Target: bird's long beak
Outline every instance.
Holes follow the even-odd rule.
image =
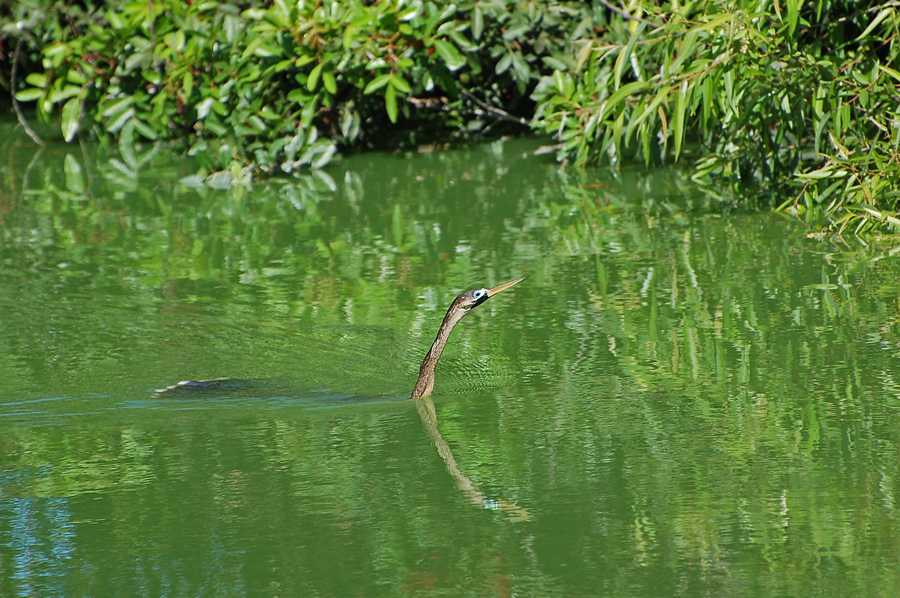
[[[487,296],[491,297],[507,289],[524,280],[524,277],[504,283],[499,285],[492,288],[487,291]]]

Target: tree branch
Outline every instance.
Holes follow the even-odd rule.
[[[530,127],[530,122],[526,119],[520,117],[516,117],[501,109],[487,103],[476,96],[466,91],[461,90],[460,95],[478,105],[485,111],[491,114],[496,118],[528,127]]]
[[[606,0],[598,0],[601,4],[610,10],[621,16],[627,20],[634,20],[646,24],[654,29],[662,26],[660,25],[639,17],[634,16],[623,10],[613,5]]]
[[[19,122],[25,131],[34,142],[42,146],[46,144],[39,135],[32,130],[28,124],[24,114],[16,98],[17,84],[17,73],[20,57],[20,53],[21,47],[25,38],[19,38],[15,50],[11,74],[11,94],[14,108]]]

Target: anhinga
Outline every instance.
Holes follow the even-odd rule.
[[[455,326],[469,311],[485,302],[489,298],[524,280],[523,277],[499,285],[489,289],[481,288],[465,292],[456,297],[449,308],[443,320],[434,343],[421,364],[419,376],[410,399],[419,399],[431,395],[433,390],[436,365]],[[187,380],[155,391],[157,393],[166,393],[178,391],[213,390],[240,390],[255,386],[251,381],[238,379],[225,378],[213,380],[191,381]]]
[[[441,325],[434,343],[422,362],[418,379],[411,397],[413,399],[417,399],[431,395],[433,390],[436,365],[455,326],[469,311],[485,302],[489,298],[505,290],[522,281],[524,277],[498,285],[489,289],[479,288],[462,293],[453,301],[446,314]]]

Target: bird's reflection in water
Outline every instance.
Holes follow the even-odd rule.
[[[513,520],[526,521],[530,519],[528,511],[513,503],[498,499],[488,499],[460,469],[447,442],[439,431],[435,408],[430,396],[434,386],[436,366],[454,327],[469,311],[482,304],[489,298],[521,282],[525,278],[520,278],[489,288],[478,288],[460,294],[453,301],[443,320],[433,345],[423,360],[415,387],[410,398],[414,400],[426,431],[438,451],[455,483],[471,503],[481,508],[503,511]],[[186,392],[210,391],[234,393],[251,389],[265,381],[241,380],[224,378],[215,380],[192,381],[188,380],[154,391],[158,396],[166,394],[182,395]]]
[[[417,409],[423,423],[426,432],[435,446],[455,484],[463,493],[469,502],[480,508],[502,511],[511,519],[515,521],[530,521],[530,515],[527,509],[501,499],[489,499],[461,470],[448,444],[440,432],[437,421],[436,411],[431,397],[426,396],[415,401]]]

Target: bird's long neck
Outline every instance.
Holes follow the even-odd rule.
[[[468,311],[457,307],[455,302],[449,309],[443,320],[434,343],[421,364],[419,376],[413,392],[410,398],[415,399],[431,395],[433,390],[436,366],[454,327]]]

